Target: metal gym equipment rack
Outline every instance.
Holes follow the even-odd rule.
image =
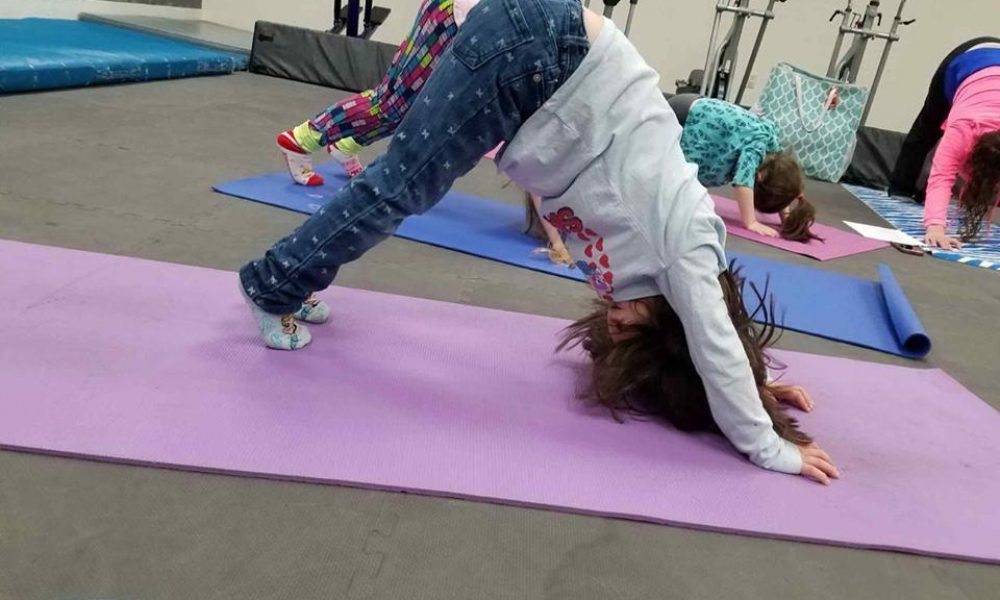
[[[727,100],[730,95],[732,78],[737,66],[739,55],[739,45],[746,22],[752,18],[761,18],[761,23],[735,99],[737,105],[741,102],[749,82],[752,71],[769,24],[775,18],[774,5],[788,0],[769,0],[765,10],[757,10],[750,8],[750,0],[718,0],[715,7],[715,12],[706,59],[705,68],[702,74],[700,90],[701,95]],[[725,13],[734,13],[733,22],[722,43],[717,47],[716,40],[722,18]],[[697,71],[694,71],[689,81],[696,80]]]
[[[624,33],[628,37],[632,26],[634,13],[638,0],[629,0],[629,8],[626,25]],[[611,18],[616,7],[622,0],[603,0],[604,5],[604,9],[603,13],[605,17]],[[590,7],[590,0],[585,0],[585,6]]]
[[[876,30],[881,24],[880,0],[869,0],[864,13],[858,13],[853,10],[853,0],[848,0],[846,8],[835,12],[830,18],[831,23],[838,16],[842,17],[827,73],[827,77],[854,84],[861,69],[868,43],[876,39],[885,40],[884,46],[861,121],[863,126],[866,122],[887,63],[893,44],[900,40],[899,27],[914,23],[915,19],[903,20],[902,15],[907,0],[900,0],[892,25],[888,33],[883,33]],[[845,38],[850,34],[854,39],[847,51],[841,57],[841,51]]]
[[[340,34],[346,27],[346,36],[351,37],[370,38],[378,27],[384,23],[390,14],[391,9],[374,6],[372,0],[365,0],[363,28],[359,29],[359,24],[362,24],[360,0],[347,0],[347,7],[343,7],[343,0],[334,0],[334,22],[330,32]]]

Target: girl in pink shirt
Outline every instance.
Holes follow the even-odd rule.
[[[954,248],[978,236],[984,221],[988,222],[1000,195],[1000,38],[978,38],[960,46],[945,59],[932,80],[925,104],[907,137],[891,178],[890,194],[921,198],[916,188],[916,181],[928,153],[940,141],[934,157],[926,192],[924,219],[926,231],[925,241],[932,246]],[[960,195],[962,219],[957,239],[946,234],[947,212],[955,182],[960,177],[965,182]]]

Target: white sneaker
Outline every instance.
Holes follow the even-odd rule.
[[[248,305],[258,325],[260,336],[269,348],[280,350],[295,350],[303,348],[310,344],[312,340],[309,330],[304,326],[296,322],[293,314],[276,315],[265,312],[254,303],[240,284],[240,291],[245,301]]]
[[[276,143],[285,161],[290,174],[294,181],[301,185],[313,187],[323,185],[324,181],[323,177],[314,171],[311,157],[298,143],[289,129],[276,136]]]
[[[365,168],[357,157],[348,155],[336,148],[335,145],[332,144],[327,146],[327,151],[343,168],[349,177],[353,178],[361,173]]]
[[[313,294],[304,302],[302,306],[293,316],[297,320],[315,324],[321,324],[327,322],[330,316],[331,312],[329,305],[319,299]]]

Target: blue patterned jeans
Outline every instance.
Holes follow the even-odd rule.
[[[579,0],[484,0],[475,7],[398,128],[385,154],[380,156],[295,231],[275,244],[263,257],[244,266],[239,273],[246,294],[264,311],[275,314],[293,313],[310,294],[330,286],[341,265],[351,262],[392,234],[406,217],[427,211],[441,199],[459,177],[471,170],[486,152],[514,136],[520,127],[576,69],[589,49]]]

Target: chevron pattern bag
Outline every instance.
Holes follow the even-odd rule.
[[[869,94],[868,88],[815,75],[786,63],[780,63],[772,69],[767,82],[754,108],[754,112],[773,121],[777,127],[782,144],[793,149],[808,176],[817,179],[833,182],[839,181],[851,162],[856,142],[856,136]]]

